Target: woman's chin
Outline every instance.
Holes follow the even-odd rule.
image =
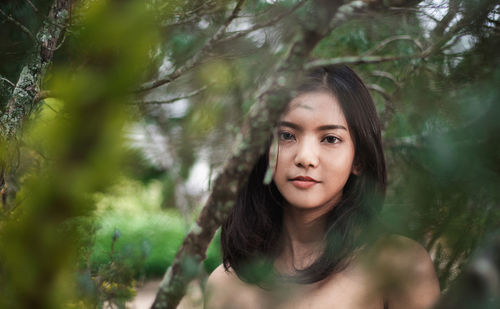
[[[319,201],[307,200],[298,200],[294,201],[289,201],[289,204],[292,208],[300,210],[314,210],[328,208],[332,204]]]

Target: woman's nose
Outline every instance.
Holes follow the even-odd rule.
[[[318,167],[319,159],[315,147],[314,142],[305,140],[301,142],[297,145],[297,151],[294,160],[295,165],[299,167],[307,168],[312,167]]]

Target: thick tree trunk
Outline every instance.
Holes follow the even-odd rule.
[[[36,36],[37,41],[32,55],[27,65],[23,67],[12,95],[8,102],[4,113],[0,118],[0,143],[5,150],[0,155],[0,193],[4,211],[9,209],[9,202],[15,194],[15,172],[16,168],[15,153],[17,153],[17,147],[16,138],[21,133],[24,122],[30,115],[37,103],[36,98],[40,91],[41,85],[44,75],[52,61],[54,51],[57,49],[57,45],[65,31],[70,15],[72,0],[54,0],[46,20]]]

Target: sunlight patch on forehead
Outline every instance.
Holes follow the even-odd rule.
[[[306,102],[303,102],[300,97],[293,99],[290,103],[288,110],[288,111],[299,108],[311,111],[314,111],[314,107]]]

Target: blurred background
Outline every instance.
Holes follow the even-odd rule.
[[[313,0],[208,0],[140,0],[5,0],[0,2],[0,121],[2,132],[0,160],[2,206],[0,217],[0,306],[7,308],[74,308],[103,307],[124,308],[149,281],[162,277],[209,194],[212,182],[229,156],[242,123],[267,79],[288,54],[292,40],[318,16]],[[305,62],[316,60],[349,64],[368,85],[381,117],[390,185],[380,220],[391,232],[411,237],[424,245],[432,255],[444,295],[448,292],[473,257],[499,237],[500,202],[500,4],[490,0],[369,0],[357,2],[362,7],[343,19],[314,49]],[[195,285],[200,292],[207,276],[220,262],[218,235],[211,244]],[[200,309],[201,294],[196,293],[184,306]],[[486,254],[498,258],[491,263],[500,269],[499,250]],[[348,1],[331,1],[333,9]]]

